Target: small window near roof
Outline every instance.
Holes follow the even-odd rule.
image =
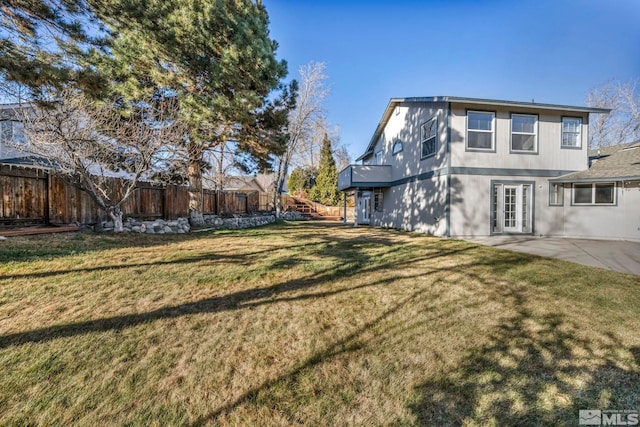
[[[566,148],[581,148],[581,136],[582,118],[576,118],[562,117],[562,138],[561,147]]]
[[[401,140],[397,139],[394,142],[392,150],[392,154],[396,154],[403,151],[403,144]]]
[[[421,125],[421,157],[423,158],[435,155],[437,148],[437,120],[438,119],[434,118]]]

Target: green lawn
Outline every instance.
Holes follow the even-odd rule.
[[[577,425],[579,409],[640,409],[640,281],[638,277],[457,241],[387,230],[302,223],[285,223],[256,229],[173,236],[76,234],[11,238],[0,243],[0,424],[7,425],[514,425]]]

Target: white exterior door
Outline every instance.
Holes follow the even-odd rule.
[[[370,224],[371,206],[371,192],[361,192],[361,197],[357,200],[359,200],[359,223],[364,224]]]
[[[505,183],[503,184],[495,184],[493,188],[492,205],[493,205],[492,220],[492,233],[531,233],[533,228],[533,214],[532,210],[533,206],[533,184],[513,184]]]
[[[503,211],[504,219],[503,230],[506,232],[513,232],[517,233],[522,232],[522,220],[521,222],[522,214],[522,186],[504,185],[503,206]]]

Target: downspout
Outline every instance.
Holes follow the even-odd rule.
[[[451,104],[450,101],[447,105],[447,125],[446,148],[447,163],[446,176],[446,181],[445,216],[446,224],[445,237],[451,237],[451,231],[450,227],[451,223],[450,207],[451,201],[451,146],[450,148],[451,140]]]
[[[354,211],[354,227],[358,227],[359,207],[358,192],[359,194],[359,187],[356,187],[354,194],[354,200],[355,204]]]
[[[346,224],[347,222],[347,192],[345,191],[343,191],[343,205],[344,203],[343,210],[343,224]]]

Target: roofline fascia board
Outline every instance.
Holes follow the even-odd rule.
[[[585,107],[542,103],[499,100],[444,96],[435,96],[431,97],[416,97],[394,98],[390,99],[364,154],[363,154],[355,160],[359,161],[373,153],[372,149],[393,112],[394,108],[401,103],[410,103],[443,102],[465,104],[483,105],[540,109],[599,114],[608,114],[613,110],[604,108]]]

